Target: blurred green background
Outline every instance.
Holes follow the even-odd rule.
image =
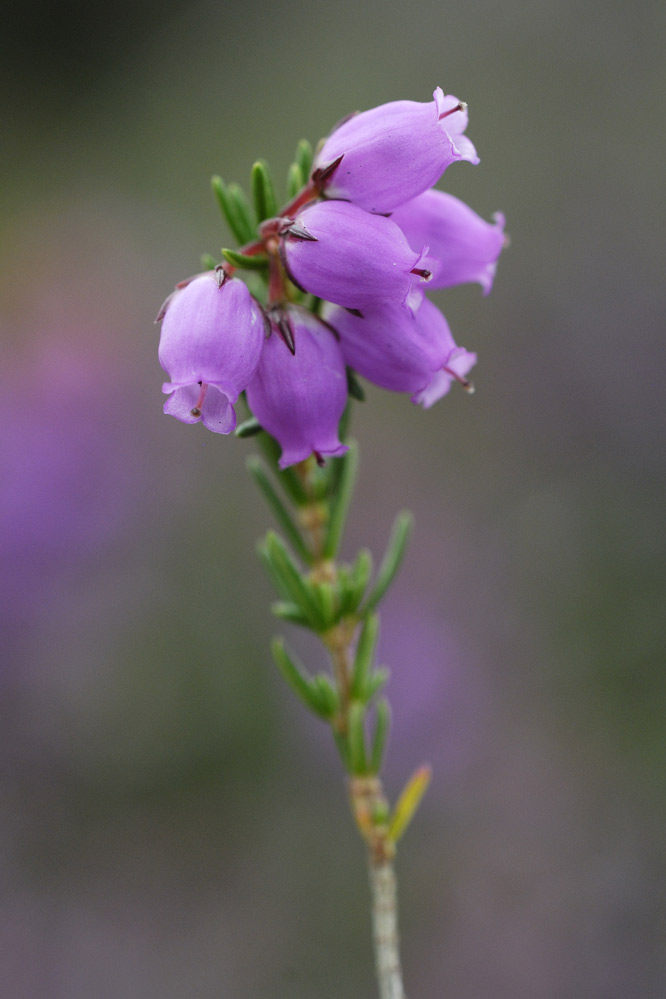
[[[470,285],[438,296],[458,342],[479,353],[474,398],[455,391],[426,414],[398,396],[372,389],[353,417],[362,452],[361,480],[344,551],[368,544],[379,557],[398,507],[415,511],[416,535],[384,614],[383,659],[391,668],[396,721],[387,775],[393,797],[416,764],[432,761],[434,782],[398,857],[406,989],[413,999],[660,999],[666,992],[664,634],[664,153],[666,9],[657,2],[403,4],[374,0],[364,5],[123,1],[112,5],[36,1],[3,16],[0,242],[3,347],[0,374],[0,566],[2,643],[0,757],[0,937],[2,993],[15,999],[165,999],[261,996],[265,999],[333,999],[374,995],[363,850],[351,825],[334,750],[289,696],[269,659],[271,593],[253,547],[270,522],[243,469],[252,444],[218,437],[163,417],[154,314],[175,281],[199,269],[199,254],[230,243],[208,189],[212,172],[243,182],[258,155],[284,176],[298,138],[318,139],[346,112],[401,98],[427,101],[437,85],[467,101],[481,165],[453,164],[440,183],[486,216],[503,209],[511,239],[489,299]]]

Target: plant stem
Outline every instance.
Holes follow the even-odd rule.
[[[397,914],[397,887],[393,865],[390,860],[375,864],[371,854],[369,865],[370,884],[372,897],[372,916],[375,959],[380,999],[405,999],[398,943]]]
[[[351,776],[349,781],[350,805],[358,829],[367,846],[371,895],[372,930],[376,970],[379,988],[379,999],[405,999],[399,948],[397,917],[397,885],[394,869],[395,843],[390,837],[387,823],[388,807],[380,777],[375,774]],[[324,527],[330,515],[329,509],[314,497],[310,475],[312,460],[295,466],[309,500],[301,509],[300,525],[306,535],[312,558],[311,576],[316,579],[335,581],[337,573],[335,557],[324,556]],[[351,701],[351,677],[352,647],[358,624],[357,617],[343,620],[322,639],[329,652],[340,701],[340,712],[332,722],[335,732],[344,739],[348,732],[348,720]]]

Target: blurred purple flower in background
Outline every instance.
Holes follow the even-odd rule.
[[[50,587],[63,584],[72,567],[92,561],[137,514],[142,478],[142,460],[139,439],[131,432],[134,422],[127,408],[117,404],[128,384],[126,368],[98,339],[83,346],[73,337],[59,339],[57,334],[33,345],[32,356],[11,357],[0,377],[0,572],[3,594],[3,613],[14,623],[43,610],[43,602]],[[39,399],[38,408],[26,404],[27,399]]]

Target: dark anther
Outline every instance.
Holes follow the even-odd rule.
[[[224,284],[228,277],[224,264],[220,264],[215,267],[214,272],[217,279],[218,287],[221,288]]]
[[[325,461],[320,452],[314,450],[313,454],[319,467],[325,467]]]
[[[199,407],[195,406],[190,411],[191,415],[195,417],[200,417],[201,415],[201,410]]]
[[[359,318],[364,318],[362,311],[356,308],[350,308],[344,307],[347,312],[352,315]]]
[[[432,278],[432,272],[427,269],[417,268],[413,268],[410,273],[414,274],[423,278],[423,280],[428,281]]]
[[[466,102],[462,101],[456,105],[448,110],[439,115],[439,121],[452,114],[457,112],[466,110],[468,106]]]

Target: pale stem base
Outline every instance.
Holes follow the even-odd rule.
[[[371,858],[369,868],[372,903],[373,935],[376,967],[379,986],[380,999],[405,999],[400,960],[397,921],[397,892],[395,875],[392,863],[388,861],[380,864],[373,863]]]

